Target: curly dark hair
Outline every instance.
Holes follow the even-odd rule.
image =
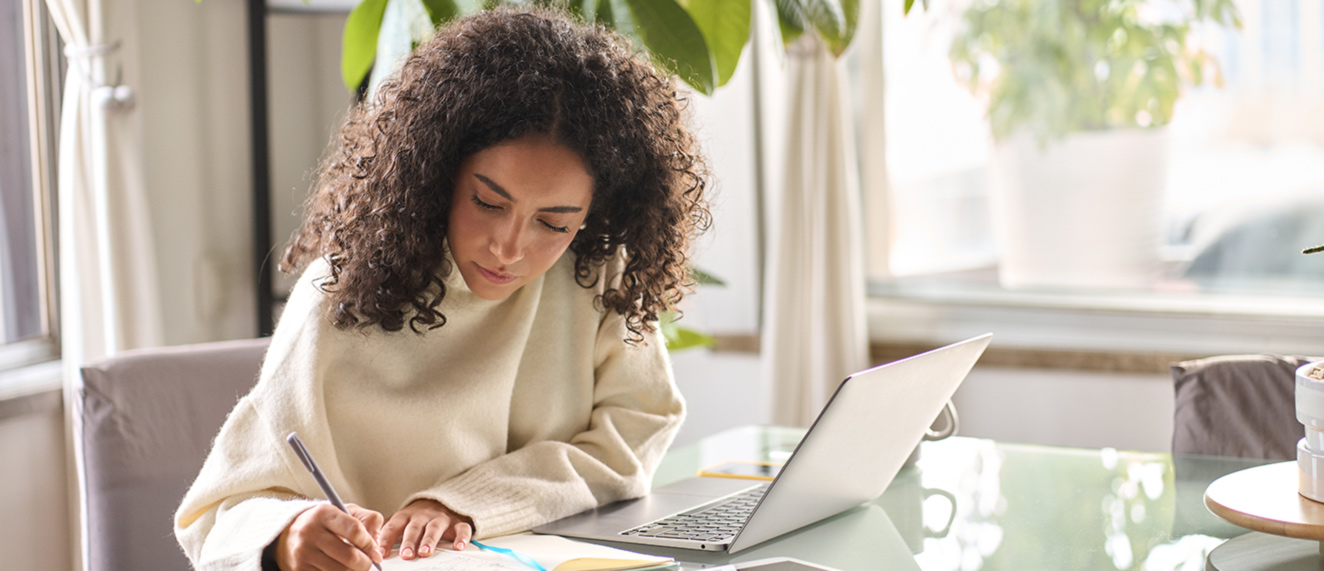
[[[572,243],[577,283],[586,288],[596,285],[602,264],[624,247],[627,261],[619,285],[609,285],[597,302],[626,317],[627,341],[639,341],[663,312],[689,291],[688,251],[692,240],[712,223],[705,192],[711,174],[687,126],[685,100],[668,75],[631,50],[628,40],[610,31],[571,22],[567,16],[544,9],[501,9],[464,18],[438,30],[433,39],[418,47],[395,76],[383,83],[375,99],[353,108],[320,166],[303,224],[292,238],[281,263],[282,272],[301,272],[314,258],[327,257],[331,272],[322,289],[331,297],[330,319],[339,328],[378,326],[396,332],[407,322],[418,333],[444,325],[446,317],[437,309],[447,292],[443,279],[453,270],[445,256],[448,215],[461,160],[486,148],[530,134],[544,134],[579,154],[593,178],[593,200],[585,224]]]

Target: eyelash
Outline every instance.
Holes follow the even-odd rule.
[[[471,196],[471,201],[477,206],[482,209],[487,210],[499,210],[501,207],[484,202],[478,198],[476,194]]]
[[[471,196],[471,200],[475,205],[481,209],[489,211],[494,211],[502,209],[498,206],[481,201],[476,194]],[[568,233],[570,228],[562,226],[560,227],[551,225],[544,221],[540,220],[538,221],[546,228],[551,231],[559,233]]]

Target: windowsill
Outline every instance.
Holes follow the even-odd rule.
[[[20,416],[42,412],[58,411],[62,405],[62,384],[63,367],[61,360],[53,360],[6,371],[0,374],[0,421]]]
[[[869,334],[874,343],[946,342],[992,331],[995,335],[992,348],[1148,355],[1201,356],[1221,354],[1260,353],[1315,355],[1324,354],[1324,298],[1299,295],[1264,295],[1204,294],[1182,291],[1104,292],[1091,293],[1007,290],[987,283],[945,279],[908,278],[887,283],[870,283],[868,305]]]

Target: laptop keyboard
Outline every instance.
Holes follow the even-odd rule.
[[[621,535],[714,542],[729,540],[741,529],[770,485],[766,483],[748,491],[738,494],[720,502],[699,507],[693,510],[665,518],[622,532]]]

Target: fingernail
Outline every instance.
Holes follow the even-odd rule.
[[[456,545],[456,549],[457,551],[461,551],[465,549],[465,542],[461,541],[460,541],[455,544]]]
[[[408,559],[413,557],[413,553],[412,549],[408,548],[401,548],[401,558]]]
[[[420,556],[426,557],[429,555],[431,548],[428,546],[423,546],[419,548],[419,552]]]

